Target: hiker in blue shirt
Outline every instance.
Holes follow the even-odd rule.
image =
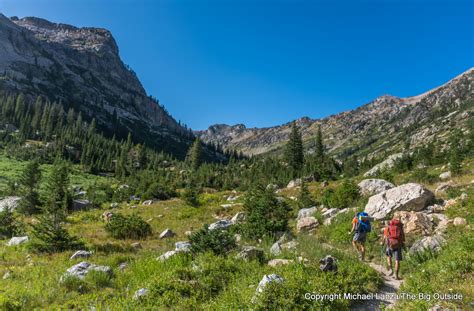
[[[354,249],[359,253],[359,257],[363,262],[365,259],[365,244],[367,233],[371,231],[370,218],[368,214],[364,212],[359,212],[361,213],[356,214],[352,222],[352,228],[349,234],[355,233],[352,242]]]

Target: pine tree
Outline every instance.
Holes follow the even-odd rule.
[[[307,208],[312,206],[313,204],[314,206],[314,201],[308,189],[307,185],[305,181],[302,181],[302,182],[299,195],[298,196],[297,201],[300,208]]]
[[[191,168],[195,171],[199,168],[202,162],[202,147],[201,142],[199,138],[196,138],[196,139],[190,149],[189,154],[189,159],[191,164]]]
[[[302,139],[301,134],[295,122],[293,122],[290,135],[289,137],[289,141],[287,142],[285,154],[286,160],[288,164],[292,170],[293,177],[297,176],[303,166],[304,162],[304,155]]]
[[[68,168],[65,163],[57,163],[54,166],[48,181],[47,186],[48,199],[43,207],[43,214],[38,217],[39,223],[32,225],[32,231],[33,239],[31,246],[34,250],[51,253],[80,248],[84,244],[75,237],[70,235],[63,225],[66,216],[70,198],[68,191],[69,177]]]
[[[315,142],[315,153],[314,151],[315,157],[319,160],[323,160],[325,155],[325,153],[322,136],[321,128],[319,125],[318,128],[316,135]]]
[[[39,212],[40,202],[38,190],[39,190],[39,182],[41,178],[41,172],[40,167],[38,161],[35,160],[28,163],[25,169],[19,179],[20,188],[20,192],[22,196],[19,206],[19,210],[23,213],[30,215]]]
[[[457,175],[460,174],[461,170],[462,155],[461,140],[462,133],[458,130],[456,130],[453,134],[450,139],[450,153],[449,157],[450,163],[449,162],[450,170],[453,175]]]

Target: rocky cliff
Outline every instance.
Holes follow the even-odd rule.
[[[42,95],[53,101],[61,102],[66,106],[82,112],[88,119],[95,117],[102,128],[115,134],[118,123],[124,133],[131,131],[134,138],[145,141],[149,146],[155,146],[174,153],[182,154],[191,140],[189,132],[178,124],[154,98],[148,96],[134,72],[124,64],[120,58],[118,46],[109,30],[98,28],[79,28],[69,25],[53,23],[43,19],[32,17],[19,18],[14,17],[10,19],[0,14],[0,89],[3,93],[21,92],[32,97]]]
[[[362,155],[370,155],[380,152],[396,151],[409,141],[411,147],[417,146],[429,140],[446,138],[447,134],[454,128],[464,128],[473,117],[474,85],[474,69],[472,68],[443,85],[418,96],[406,98],[401,98],[388,95],[382,96],[369,103],[351,111],[344,112],[321,119],[311,119],[306,117],[296,120],[302,132],[308,152],[312,152],[315,133],[320,125],[325,138],[325,143],[329,151],[336,155],[345,156],[355,153]],[[245,153],[253,155],[275,152],[280,152],[290,133],[291,122],[280,126],[265,128],[247,128],[241,124],[232,126],[220,124],[211,126],[206,131],[196,131],[203,141],[216,143],[220,143],[225,148],[241,150]]]

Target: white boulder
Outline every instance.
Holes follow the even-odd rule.
[[[29,239],[29,237],[27,236],[23,236],[21,237],[13,237],[8,241],[6,245],[9,246],[14,246],[19,245],[28,241]]]
[[[363,179],[358,185],[361,195],[366,196],[371,196],[382,192],[391,189],[395,187],[395,185],[385,180],[381,179]]]

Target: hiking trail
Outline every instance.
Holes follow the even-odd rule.
[[[397,280],[393,277],[387,275],[387,270],[381,265],[371,262],[364,262],[381,275],[383,282],[383,284],[377,293],[377,299],[374,295],[374,299],[362,301],[351,306],[350,310],[355,311],[376,311],[389,309],[393,308],[397,300],[395,296],[404,280]],[[347,254],[349,254],[348,250],[343,250],[326,243],[321,244],[324,248],[337,250]]]

